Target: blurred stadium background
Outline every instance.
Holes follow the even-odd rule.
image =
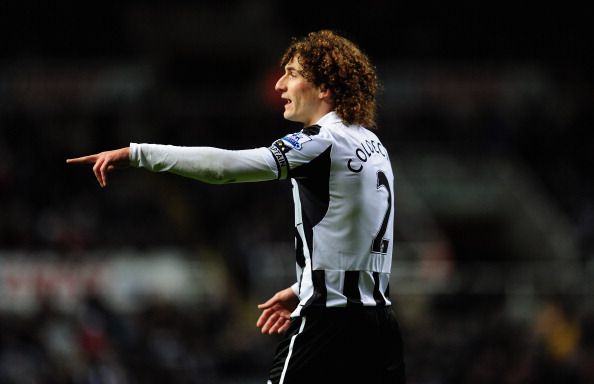
[[[293,280],[292,205],[288,183],[209,186],[173,176],[128,170],[113,175],[110,187],[101,191],[88,167],[66,167],[64,159],[138,142],[217,146],[234,149],[266,145],[298,127],[282,120],[282,105],[272,87],[279,73],[278,60],[291,37],[326,28],[337,30],[358,43],[376,63],[383,86],[380,98],[380,137],[391,152],[397,179],[397,250],[393,261],[392,296],[404,330],[409,383],[594,383],[594,275],[593,100],[594,28],[588,12],[567,6],[508,7],[483,3],[462,9],[409,7],[390,1],[345,2],[207,1],[64,3],[24,1],[0,7],[0,383],[263,383],[278,338],[261,336],[256,328],[257,304]]]

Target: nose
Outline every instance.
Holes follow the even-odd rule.
[[[286,90],[285,81],[285,74],[278,79],[278,80],[275,85],[275,91],[282,92]]]

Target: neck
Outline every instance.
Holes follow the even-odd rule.
[[[323,102],[319,107],[316,112],[316,113],[312,115],[310,119],[306,122],[304,122],[304,127],[310,126],[314,124],[321,119],[325,115],[333,110],[333,106],[327,102]]]

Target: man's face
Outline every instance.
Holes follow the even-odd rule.
[[[295,56],[285,67],[285,73],[277,82],[275,86],[275,90],[281,93],[281,97],[287,101],[284,107],[283,117],[288,120],[302,123],[306,126],[312,125],[327,112],[321,111],[322,101],[322,94],[320,88],[316,86],[305,78],[302,74],[303,68]]]

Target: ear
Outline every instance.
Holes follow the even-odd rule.
[[[330,89],[324,84],[322,84],[319,88],[319,93],[318,95],[319,99],[325,99],[330,100],[332,95],[332,93]]]

